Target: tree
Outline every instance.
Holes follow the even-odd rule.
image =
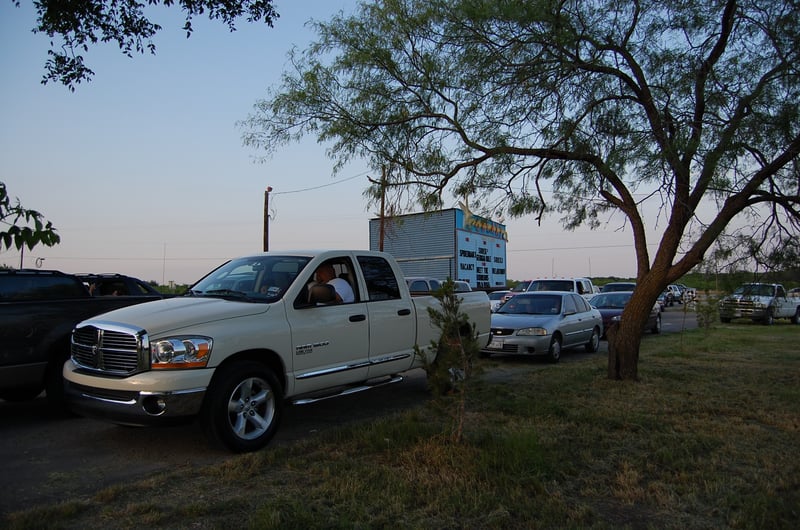
[[[142,53],[147,49],[155,55],[155,46],[151,39],[162,27],[146,18],[144,12],[145,4],[134,0],[87,0],[83,1],[33,0],[37,13],[37,21],[34,31],[47,34],[51,39],[56,37],[63,42],[58,46],[52,41],[42,83],[58,81],[73,91],[76,84],[90,80],[95,73],[85,64],[81,51],[85,52],[97,42],[116,42],[123,54],[131,58],[133,52]],[[231,31],[235,31],[235,21],[245,15],[248,22],[263,21],[270,27],[279,16],[274,9],[272,0],[155,0],[147,0],[147,6],[163,5],[170,8],[175,3],[186,13],[184,27],[188,39],[193,30],[192,21],[195,16],[208,12],[209,19],[223,21]],[[13,0],[18,8],[20,0]]]
[[[644,321],[659,292],[698,265],[717,239],[738,222],[749,227],[750,239],[797,237],[800,215],[800,111],[800,7],[795,0],[642,0],[626,2],[615,0],[387,0],[361,6],[356,14],[316,25],[318,40],[304,52],[290,55],[293,71],[286,72],[281,86],[268,94],[244,123],[244,143],[269,151],[309,133],[332,145],[330,153],[340,167],[350,159],[365,158],[374,168],[391,167],[386,186],[409,193],[426,209],[440,206],[445,192],[470,197],[471,208],[487,215],[506,213],[514,216],[559,214],[565,230],[585,225],[595,228],[620,213],[632,235],[637,261],[637,286],[609,348],[609,378],[638,380],[638,355]],[[665,228],[655,251],[650,252],[643,204],[652,197],[660,206],[657,216]],[[552,198],[545,199],[544,184],[552,188]]]
[[[24,245],[31,249],[38,244],[42,244],[46,246],[54,246],[60,242],[60,237],[50,221],[45,221],[42,214],[35,210],[23,209],[18,198],[12,205],[4,183],[0,181],[0,224],[9,228],[0,230],[0,249],[4,248],[9,249],[13,246],[20,250]],[[33,222],[33,227],[26,226]]]

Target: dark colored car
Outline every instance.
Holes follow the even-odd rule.
[[[636,286],[636,282],[611,282],[606,284],[601,287],[601,292],[604,293],[608,292],[629,291],[633,291]]]
[[[87,287],[93,296],[152,296],[160,299],[163,295],[150,284],[139,279],[121,274],[111,273],[103,274],[78,274],[76,275]]]
[[[92,296],[83,280],[74,275],[50,270],[0,270],[0,321],[2,325],[2,340],[0,344],[0,398],[9,401],[22,401],[34,398],[44,390],[53,406],[63,406],[63,385],[61,370],[70,352],[70,336],[73,329],[80,321],[111,310],[135,304],[147,302],[161,298],[159,294],[141,294],[133,293],[127,296]]]
[[[616,292],[601,293],[595,296],[589,301],[590,305],[594,307],[600,311],[603,322],[604,336],[609,327],[614,323],[619,321],[625,307],[632,296],[633,292],[629,291],[620,291]],[[655,334],[661,333],[661,312],[658,302],[651,308],[645,329]]]

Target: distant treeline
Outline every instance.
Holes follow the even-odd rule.
[[[776,271],[759,273],[749,272],[715,273],[692,272],[686,275],[677,282],[696,289],[698,293],[706,291],[717,292],[730,292],[743,283],[752,282],[780,283],[787,289],[800,287],[800,270],[792,270],[790,271]],[[601,286],[612,281],[635,281],[635,278],[602,277],[591,278],[596,285]]]

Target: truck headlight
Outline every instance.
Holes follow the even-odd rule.
[[[523,328],[517,331],[517,336],[546,336],[548,333],[545,328],[537,327],[533,327],[529,328]]]
[[[151,341],[150,347],[151,367],[155,369],[172,369],[201,368],[206,366],[209,360],[212,347],[212,339],[204,337],[174,337]]]

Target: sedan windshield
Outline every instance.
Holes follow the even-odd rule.
[[[543,294],[534,296],[518,295],[511,299],[498,309],[498,313],[506,314],[553,315],[560,314],[562,297],[559,295],[547,295]]]
[[[206,276],[190,288],[186,295],[193,296],[220,297],[225,299],[252,302],[273,302],[281,298],[298,275],[311,259],[307,257],[258,255],[229,261]]]
[[[631,297],[631,293],[627,292],[609,292],[611,293],[601,294],[594,297],[590,300],[590,305],[599,309],[620,309],[625,307]]]

